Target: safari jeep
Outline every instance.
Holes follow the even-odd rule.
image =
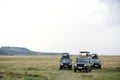
[[[100,60],[99,59],[97,54],[91,54],[93,64],[92,65],[93,68],[101,69],[101,65],[102,65]]]
[[[86,70],[84,71],[88,72],[92,71],[92,61],[91,57],[89,57],[83,56],[85,57],[81,56],[83,57],[76,58],[76,63],[74,65],[74,71],[75,73],[78,69],[79,71]]]
[[[72,61],[69,55],[69,53],[62,53],[62,58],[60,60],[60,64],[59,68],[60,70],[64,68],[67,68],[71,70],[72,68],[72,62],[71,64]]]

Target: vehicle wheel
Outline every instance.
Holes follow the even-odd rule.
[[[90,67],[89,71],[91,72],[92,70]]]
[[[75,72],[78,70],[74,69],[74,73]]]
[[[62,67],[60,65],[59,70],[62,70]]]
[[[70,70],[72,70],[72,67],[69,67]]]
[[[86,70],[87,74],[89,71],[88,67]]]
[[[101,66],[98,68],[101,69]]]

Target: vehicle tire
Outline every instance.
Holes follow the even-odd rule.
[[[59,70],[62,70],[62,67],[60,65]]]
[[[101,66],[98,68],[101,69]]]
[[[91,72],[92,70],[90,67],[89,71]]]
[[[89,72],[89,68],[86,68],[86,72],[88,73]]]
[[[74,69],[74,73],[75,72],[78,70]]]
[[[72,70],[72,67],[69,67],[70,70]]]

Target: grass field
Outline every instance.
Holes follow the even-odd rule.
[[[73,70],[59,70],[59,60],[60,56],[0,56],[0,80],[120,80],[120,56],[101,56],[100,58],[102,62],[102,69],[100,70],[93,70],[93,71],[89,73],[81,72],[74,73]],[[75,61],[75,57],[76,56],[72,57],[73,63],[73,65]]]

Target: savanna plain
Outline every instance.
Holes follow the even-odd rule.
[[[99,57],[102,63],[102,67],[101,71],[99,68],[98,70],[94,69],[93,68],[92,72],[87,73],[83,71],[84,72],[80,72],[74,73],[73,69],[71,70],[66,70],[68,69],[63,70],[59,70],[59,66],[60,62],[59,63],[60,56],[54,56],[48,55],[50,56],[44,55],[46,56],[42,56],[38,55],[40,56],[0,56],[0,80],[120,80],[120,56],[101,56]],[[73,67],[75,62],[76,56],[72,56],[72,61]]]

